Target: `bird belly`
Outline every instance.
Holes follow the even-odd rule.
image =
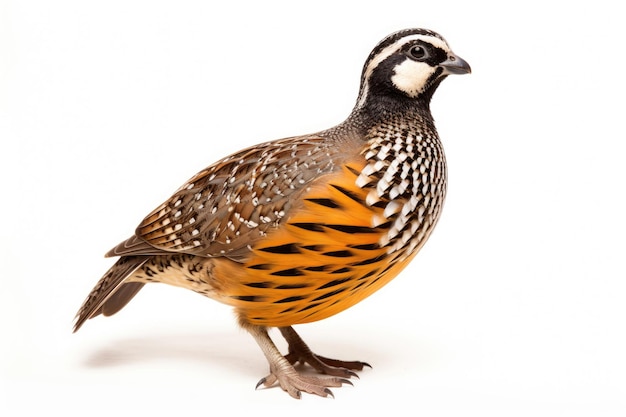
[[[405,267],[425,242],[432,228],[420,235],[420,242],[408,242],[403,248],[395,249],[383,244],[393,222],[384,218],[384,207],[367,205],[366,200],[369,190],[354,185],[362,166],[346,165],[340,173],[311,188],[302,198],[302,204],[286,222],[253,247],[252,254],[243,264],[224,259],[216,260],[214,274],[222,290],[222,300],[235,307],[241,318],[253,324],[275,327],[317,321],[338,313],[354,305],[384,286]]]

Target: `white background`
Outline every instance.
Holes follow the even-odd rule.
[[[260,415],[406,409],[417,415],[533,415],[618,414],[626,409],[625,268],[624,135],[624,29],[617,2],[523,2],[437,1],[285,2],[125,1],[25,1],[0,1],[0,179],[1,183],[0,288],[0,413],[10,416],[35,410],[65,410],[65,415],[134,414],[152,409],[201,416],[248,409]],[[237,328],[229,308],[185,290],[160,285],[147,286],[118,316],[90,320],[78,334],[70,334],[73,316],[88,292],[112,262],[101,255],[130,234],[143,217],[197,171],[229,153],[261,141],[317,131],[344,120],[356,100],[361,67],[372,47],[389,32],[408,27],[428,27],[444,35],[456,53],[472,64],[473,75],[447,78],[431,105],[448,155],[450,186],[443,217],[429,243],[406,271],[383,290],[341,315],[297,328],[315,351],[331,357],[366,360],[372,364],[352,386],[334,390],[335,401],[307,395],[295,402],[279,389],[254,390],[255,383],[268,372],[265,360],[252,338]]]

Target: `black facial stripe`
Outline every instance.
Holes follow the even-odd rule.
[[[394,68],[405,60],[410,58],[401,53],[402,54],[395,54],[391,55],[377,65],[372,72],[369,81],[370,94],[385,93],[383,92],[390,93],[396,91],[391,80],[391,74],[393,74]]]
[[[369,79],[369,87],[372,94],[384,92],[389,93],[396,90],[391,80],[395,67],[410,58],[407,53],[412,46],[418,44],[424,47],[428,50],[429,56],[424,62],[433,67],[435,67],[447,59],[447,54],[443,49],[433,46],[427,42],[419,41],[415,41],[403,46],[403,48],[397,53],[391,55],[377,65],[372,72]],[[426,83],[428,85],[441,74],[442,70],[438,69]]]
[[[408,55],[409,55],[409,51],[412,47],[416,45],[420,45],[428,51],[428,59],[424,60],[429,65],[434,67],[445,61],[448,57],[446,51],[427,42],[420,40],[415,41],[404,44],[400,51]]]

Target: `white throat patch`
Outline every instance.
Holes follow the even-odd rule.
[[[397,89],[405,93],[409,96],[413,98],[417,97],[421,93],[422,93],[429,77],[437,70],[424,62],[417,62],[407,58],[405,61],[395,67],[394,70],[395,74],[391,77],[391,81]]]

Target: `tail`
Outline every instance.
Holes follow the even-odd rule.
[[[79,310],[76,316],[76,320],[73,331],[75,332],[83,325],[85,321],[101,314],[105,316],[109,316],[114,314],[124,307],[136,294],[139,290],[143,287],[144,283],[136,282],[124,282],[124,280],[132,274],[146,262],[151,257],[147,256],[124,256],[119,259],[105,274],[95,286]]]

